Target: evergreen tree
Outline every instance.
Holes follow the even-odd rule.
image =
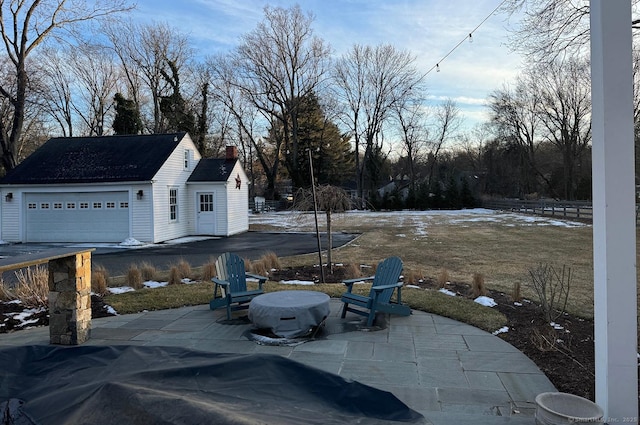
[[[120,93],[116,93],[114,97],[116,114],[113,122],[112,127],[116,135],[139,134],[143,131],[143,126],[138,106],[133,100],[127,99]]]
[[[160,109],[164,118],[166,119],[166,126],[165,131],[184,131],[192,134],[196,134],[196,121],[195,116],[180,93],[179,71],[177,65],[171,61],[167,61],[172,75],[167,74],[163,69],[162,75],[172,88],[172,93],[168,96],[162,96],[160,102]]]

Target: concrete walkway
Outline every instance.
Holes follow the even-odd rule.
[[[341,302],[332,299],[330,316],[323,331],[315,340],[293,346],[259,345],[247,336],[252,326],[239,319],[227,324],[223,310],[211,311],[206,305],[94,319],[91,339],[84,345],[131,345],[176,346],[212,352],[277,354],[392,393],[409,406],[424,415],[428,422],[435,425],[468,424],[535,424],[535,395],[556,389],[533,362],[512,346],[499,338],[476,328],[447,318],[416,311],[409,317],[379,317],[387,324],[383,329],[370,331],[362,330],[360,316],[349,313],[345,319],[340,319]],[[0,347],[49,343],[48,326],[0,335]]]

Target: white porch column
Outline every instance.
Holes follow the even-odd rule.
[[[631,0],[591,0],[591,41],[593,160],[593,215],[595,330],[596,403],[604,409],[605,419],[612,423],[638,423],[637,301],[634,155],[631,8]]]

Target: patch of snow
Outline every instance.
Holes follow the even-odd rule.
[[[292,280],[285,281],[283,280],[279,282],[280,284],[299,285],[313,285],[316,284],[312,281]]]
[[[403,286],[406,288],[410,288],[421,289],[419,286],[410,284],[408,285]]]
[[[439,288],[439,293],[440,292],[446,295],[452,296],[456,296],[456,293],[453,292],[444,288],[440,289]]]
[[[557,330],[561,330],[565,328],[564,327],[554,322],[551,322],[550,324],[553,328]]]
[[[473,301],[475,302],[482,305],[489,307],[493,307],[497,305],[497,304],[494,299],[484,296],[479,296]]]
[[[5,303],[9,304],[21,304],[21,301],[18,299],[14,300],[12,300]]]
[[[497,330],[492,333],[493,335],[497,335],[501,333],[505,333],[509,331],[509,327],[505,326]]]
[[[128,238],[119,244],[122,246],[138,246],[143,245],[143,243],[133,238]]]
[[[111,314],[118,315],[117,311],[111,306],[107,305],[108,306],[105,306],[106,311]]]
[[[516,306],[523,306],[523,304],[519,302],[514,302],[513,304]]]
[[[154,288],[163,287],[168,285],[168,282],[167,282],[147,281],[143,283],[144,286],[148,288]]]
[[[29,324],[36,323],[40,320],[36,319],[30,319],[31,316],[38,313],[46,311],[47,308],[41,307],[39,308],[34,308],[24,309],[23,311],[15,313],[6,313],[6,315],[11,317],[15,320],[20,322],[20,326],[25,326]]]
[[[120,287],[109,287],[108,289],[110,293],[115,294],[120,294],[128,292],[135,291],[135,289],[131,287],[126,286],[122,286]]]
[[[396,236],[399,237],[404,238],[407,236],[404,234],[397,234]]]

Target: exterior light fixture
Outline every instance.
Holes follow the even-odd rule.
[[[13,199],[13,193],[10,192],[6,194],[5,199],[8,203],[9,202]]]
[[[143,198],[143,194],[144,194],[143,190],[138,190],[137,193],[137,199],[140,200]]]

